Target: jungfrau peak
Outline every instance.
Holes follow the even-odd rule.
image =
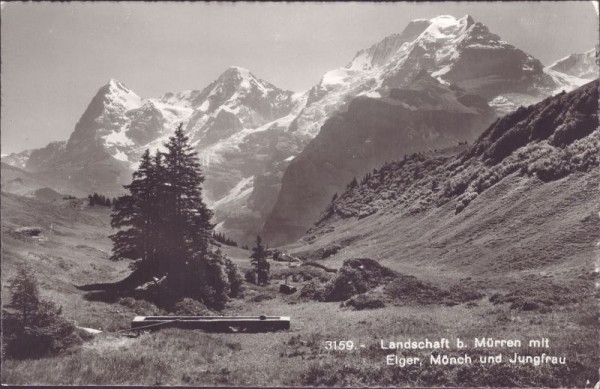
[[[307,104],[291,128],[314,136],[327,118],[335,111],[345,110],[350,99],[357,96],[381,97],[387,95],[390,89],[408,85],[423,69],[444,84],[453,84],[470,92],[485,97],[500,114],[524,104],[531,103],[549,95],[559,87],[570,89],[578,85],[565,85],[544,73],[543,66],[538,60],[502,40],[481,23],[475,22],[471,16],[467,15],[459,19],[448,15],[442,15],[429,20],[421,19],[411,21],[401,33],[390,35],[368,49],[360,50],[348,65],[326,73],[319,83],[309,91]]]

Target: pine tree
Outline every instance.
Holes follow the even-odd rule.
[[[3,310],[2,314],[3,350],[8,357],[24,358],[41,356],[50,353],[56,353],[76,343],[80,339],[74,335],[75,328],[73,324],[61,317],[62,309],[51,302],[40,299],[38,285],[31,269],[24,267],[20,267],[10,285],[11,294],[9,307],[15,311]]]
[[[212,214],[203,201],[201,186],[204,180],[199,161],[180,125],[165,146],[167,153],[157,153],[153,158],[147,149],[130,185],[124,186],[130,193],[113,201],[112,227],[120,230],[111,236],[114,244],[112,260],[127,258],[137,260],[134,264],[134,269],[143,272],[145,279],[167,275],[168,290],[177,295],[197,298],[217,308],[222,308],[230,293],[229,278],[223,256],[218,252],[211,252],[209,246],[213,238],[213,226],[210,221]]]
[[[117,198],[113,205],[113,212],[111,216],[111,227],[121,229],[115,234],[109,237],[113,240],[113,254],[111,259],[118,260],[123,258],[140,259],[142,264],[147,267],[155,266],[152,255],[153,251],[150,245],[152,224],[150,218],[152,208],[156,206],[151,189],[151,183],[154,170],[149,150],[146,150],[142,157],[139,168],[133,175],[132,183],[124,186],[131,194]],[[125,229],[122,227],[130,227]]]
[[[348,184],[346,188],[347,190],[349,189],[351,190],[357,187],[358,185],[358,183],[355,176],[352,181]]]
[[[162,231],[164,235],[162,242],[163,247],[168,251],[170,258],[167,265],[168,271],[173,280],[178,279],[173,283],[184,289],[189,289],[193,285],[188,285],[191,281],[187,276],[193,263],[207,257],[208,249],[212,234],[213,226],[210,222],[213,213],[207,208],[202,199],[201,186],[204,180],[196,153],[190,145],[188,137],[184,133],[181,124],[165,146],[168,150],[164,157],[164,174],[161,195],[163,202]]]
[[[257,285],[265,284],[268,282],[270,270],[270,265],[267,259],[267,253],[264,246],[262,244],[262,240],[260,236],[257,236],[256,242],[256,246],[252,250],[251,259],[251,263],[254,267],[256,273],[258,277]]]
[[[29,268],[23,266],[18,269],[17,274],[10,285],[10,289],[12,294],[10,302],[10,306],[19,312],[21,320],[25,323],[30,322],[34,317],[38,309],[39,303],[39,292],[37,283],[32,272]]]

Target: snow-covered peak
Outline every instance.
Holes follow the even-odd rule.
[[[461,34],[465,33],[466,29],[474,23],[472,19],[469,15],[459,19],[449,15],[441,15],[430,20],[430,24],[421,35],[421,37],[430,37],[434,39],[443,39],[454,38]]]
[[[248,69],[235,66],[231,66],[222,73],[218,78],[224,80],[237,80],[241,82],[243,80],[247,80],[251,77],[253,77]]]
[[[191,106],[194,111],[189,120],[186,129],[190,135],[190,139],[200,147],[205,147],[237,132],[244,128],[255,128],[265,123],[284,116],[288,114],[294,105],[293,92],[282,90],[267,82],[258,78],[247,69],[237,66],[232,66],[226,70],[214,81],[193,98]]]
[[[142,106],[142,98],[140,97],[122,83],[114,79],[110,79],[103,89],[104,94],[106,99],[105,104],[109,109],[112,108],[123,112],[138,108]]]
[[[410,21],[406,27],[401,33],[390,35],[368,49],[359,51],[354,58],[345,68],[352,70],[370,70],[387,65],[394,60],[398,53],[407,51],[419,41],[431,42],[436,43],[441,40],[450,40],[455,44],[463,38],[475,23],[473,19],[469,14],[459,19],[450,15],[441,15],[430,19],[417,19]]]
[[[567,75],[589,80],[597,78],[599,73],[597,58],[597,49],[592,49],[583,53],[578,53],[572,54],[561,59],[548,66],[547,69],[563,73]]]
[[[480,23],[476,23],[469,14],[459,19],[449,15],[443,15],[429,20],[429,25],[415,40],[413,46],[419,46],[427,51],[435,50],[435,60],[439,64],[449,59],[456,59],[458,55],[457,51],[473,45],[477,45],[481,48],[499,47],[506,43],[500,41],[499,37],[490,33],[487,27]]]
[[[402,32],[390,35],[368,48],[359,51],[348,65],[327,72],[316,86],[309,90],[306,106],[293,124],[293,130],[314,136],[328,117],[335,112],[346,109],[347,103],[357,96],[377,97],[388,96],[392,89],[408,87],[423,70],[443,85],[454,85],[470,93],[479,95],[490,101],[497,97],[499,89],[517,93],[543,96],[549,94],[556,86],[556,80],[543,72],[543,65],[530,55],[502,40],[485,26],[467,14],[459,18],[449,15],[442,15],[429,19],[416,19],[409,22]]]
[[[432,25],[436,25],[439,27],[446,27],[453,26],[458,24],[458,19],[455,17],[451,15],[440,15],[438,16],[433,18],[429,20],[431,26]]]
[[[198,90],[187,90],[176,93],[169,92],[165,94],[157,100],[158,102],[174,106],[185,108],[192,108],[193,100],[202,92]]]
[[[462,18],[460,19],[461,23],[465,23],[468,27],[469,26],[475,23],[473,18],[468,14],[467,14]]]
[[[250,71],[246,68],[245,68],[238,66],[230,66],[224,73],[230,72],[228,73],[234,73],[242,75],[245,77],[248,77],[250,73]]]
[[[268,104],[284,100],[288,100],[293,93],[289,91],[284,91],[265,81],[258,78],[247,69],[236,66],[232,66],[226,70],[212,83],[200,92],[191,97],[191,107],[195,110],[200,112],[209,114],[225,107],[234,114],[238,112],[237,108],[247,104],[259,106],[262,100],[269,101]]]
[[[247,91],[255,88],[259,89],[263,93],[268,93],[268,89],[277,89],[267,82],[259,79],[251,73],[248,69],[236,66],[233,66],[229,68],[219,76],[216,82],[224,87],[228,89],[232,88],[236,90],[242,89]]]

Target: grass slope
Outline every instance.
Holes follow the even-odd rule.
[[[21,361],[7,360],[1,365],[4,384],[94,384],[278,386],[285,385],[366,385],[435,386],[449,385],[538,386],[585,386],[585,382],[597,379],[595,368],[599,362],[593,346],[598,340],[595,304],[583,292],[576,302],[554,306],[551,312],[523,311],[489,301],[492,293],[514,291],[525,285],[535,286],[549,281],[572,288],[592,282],[577,277],[590,273],[583,260],[591,261],[591,244],[575,241],[564,247],[565,259],[542,267],[498,273],[489,266],[498,260],[488,256],[494,251],[497,258],[503,257],[502,250],[534,244],[531,253],[544,248],[557,236],[580,224],[577,231],[587,230],[590,237],[595,233],[585,221],[592,208],[585,200],[595,187],[593,177],[572,176],[549,184],[523,185],[518,177],[475,200],[468,211],[455,215],[450,204],[422,219],[398,218],[391,213],[379,218],[368,217],[354,224],[345,222],[308,247],[326,246],[333,237],[355,242],[322,262],[334,268],[345,259],[367,254],[394,269],[445,287],[456,283],[480,286],[487,296],[472,303],[452,306],[412,304],[360,311],[342,308],[339,303],[316,302],[277,293],[278,285],[286,274],[307,274],[305,267],[289,268],[286,263],[272,262],[274,279],[268,287],[247,286],[244,299],[231,301],[225,314],[288,315],[293,319],[290,332],[259,334],[217,334],[171,329],[145,334],[133,339],[121,336],[113,331],[128,327],[132,316],[139,314],[141,305],[110,304],[86,300],[83,293],[73,288],[73,283],[117,280],[127,273],[124,263],[108,262],[108,212],[105,207],[88,208],[79,200],[56,205],[7,194],[2,195],[2,281],[5,286],[18,262],[26,261],[35,268],[43,286],[42,295],[63,304],[64,315],[77,321],[79,325],[107,330],[82,346],[57,357]],[[398,367],[385,365],[387,351],[379,349],[380,340],[437,338],[442,337],[467,339],[486,336],[526,339],[549,336],[552,346],[543,352],[554,355],[567,355],[569,367],[507,365]],[[547,200],[551,192],[555,194],[550,205],[579,204],[578,212],[549,219],[540,207],[530,208],[535,202],[517,201],[525,192],[530,200]],[[42,227],[44,241],[30,240],[12,236],[12,228],[31,225]],[[249,251],[223,246],[224,251],[243,271],[250,269]],[[351,340],[366,347],[351,352],[326,350],[325,342],[329,340]],[[482,241],[481,225],[487,224],[500,232],[492,240]],[[511,236],[521,222],[537,234],[530,237]],[[516,224],[503,227],[498,220],[507,211]],[[540,350],[524,348],[504,350],[506,356],[515,351],[533,355]],[[428,359],[430,351],[421,350],[402,354]],[[491,207],[485,196],[492,196],[497,202]],[[551,231],[556,231],[538,243],[540,237]],[[310,267],[316,278],[321,269]],[[301,276],[294,282],[290,284],[303,285]],[[473,351],[472,356],[493,352]],[[485,263],[475,264],[484,257]]]

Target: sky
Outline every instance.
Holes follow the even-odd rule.
[[[301,92],[316,84],[325,72],[348,64],[358,50],[369,47],[390,34],[401,32],[410,20],[447,14],[459,17],[469,14],[503,39],[537,58],[546,65],[570,54],[590,50],[598,41],[598,16],[592,2],[521,2],[499,3],[441,2],[420,3],[408,2],[280,3],[72,2],[1,3],[1,150],[3,154],[41,147],[54,140],[67,140],[95,93],[112,78],[119,80],[142,97],[158,97],[167,92],[204,88],[230,66],[247,67],[253,74],[281,88]]]

